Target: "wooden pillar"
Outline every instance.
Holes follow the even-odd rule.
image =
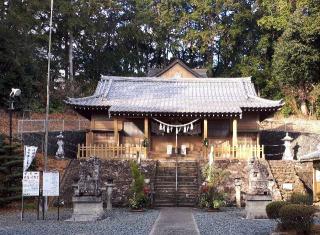
[[[149,122],[148,118],[144,118],[144,137],[147,138],[150,142],[149,137]]]
[[[119,140],[118,125],[118,119],[116,118],[115,117],[113,121],[114,123],[114,144],[118,146],[119,146]]]
[[[149,129],[149,120],[146,116],[146,118],[144,118],[144,137],[149,140],[148,141],[149,144],[147,148],[146,147],[146,152],[144,154],[145,156],[143,157],[147,158],[147,154],[151,147],[151,141]]]
[[[316,171],[315,166],[313,161],[313,201],[317,201],[317,188],[316,175]]]
[[[260,146],[260,132],[257,132],[257,136],[256,143],[257,146]]]
[[[207,119],[204,119],[203,122],[203,139],[209,138],[208,137],[208,123]]]
[[[87,146],[92,145],[94,144],[93,139],[93,133],[90,129],[90,131],[86,133],[86,144]]]
[[[233,146],[237,146],[238,145],[237,132],[237,119],[233,119],[232,126],[232,144]]]

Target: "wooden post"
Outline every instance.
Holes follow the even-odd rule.
[[[144,137],[148,139],[149,146],[147,147],[145,152],[143,153],[146,155],[148,151],[151,147],[151,142],[149,130],[149,119],[146,117],[144,120]],[[145,158],[148,156],[144,156]]]
[[[118,125],[118,121],[116,117],[113,121],[114,121],[114,144],[117,146],[119,146],[119,140]]]
[[[204,119],[203,122],[203,139],[208,138],[208,124],[207,119]]]
[[[232,126],[233,127],[232,132],[232,144],[233,146],[237,146],[238,145],[237,134],[237,119],[233,119]]]
[[[80,159],[80,144],[78,144],[77,158],[78,159]]]

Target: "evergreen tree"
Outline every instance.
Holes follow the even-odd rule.
[[[21,148],[18,144],[14,143],[12,147],[7,144],[2,136],[0,136],[0,207],[5,206],[9,203],[17,200],[21,199],[22,182],[23,160],[23,153],[21,152]]]

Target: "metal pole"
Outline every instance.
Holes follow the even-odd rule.
[[[178,141],[177,137],[178,133],[178,129],[176,126],[176,132],[175,139],[176,141],[175,146],[176,144],[175,149],[175,154],[178,154]]]
[[[48,150],[48,124],[49,114],[50,88],[50,81],[51,53],[52,33],[52,27],[53,7],[53,0],[51,0],[50,11],[49,33],[49,37],[48,54],[48,62],[47,81],[47,87],[46,92],[47,90],[46,105],[45,125],[45,152],[44,156],[45,158],[44,169],[45,173],[47,170]],[[47,210],[47,197],[45,197],[45,202],[46,208]]]
[[[22,191],[22,202],[21,200],[22,204],[21,207],[22,205],[21,210],[21,221],[23,221],[24,217],[24,203],[23,190]]]
[[[9,102],[10,102],[9,107],[9,141],[10,149],[10,153],[11,155],[12,139],[13,139],[12,136],[12,123],[13,109],[14,109],[13,104],[14,100],[13,102],[12,97]]]
[[[59,222],[60,212],[59,210],[60,206],[60,198],[58,195],[58,199],[57,210],[57,215],[58,215],[57,219]]]

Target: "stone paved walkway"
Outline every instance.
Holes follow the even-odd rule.
[[[166,208],[165,207],[160,209],[160,214],[157,219],[151,230],[150,235],[181,235],[179,234],[188,235],[190,234],[195,235],[200,234],[192,212],[192,208],[172,207],[171,209],[170,207]]]

